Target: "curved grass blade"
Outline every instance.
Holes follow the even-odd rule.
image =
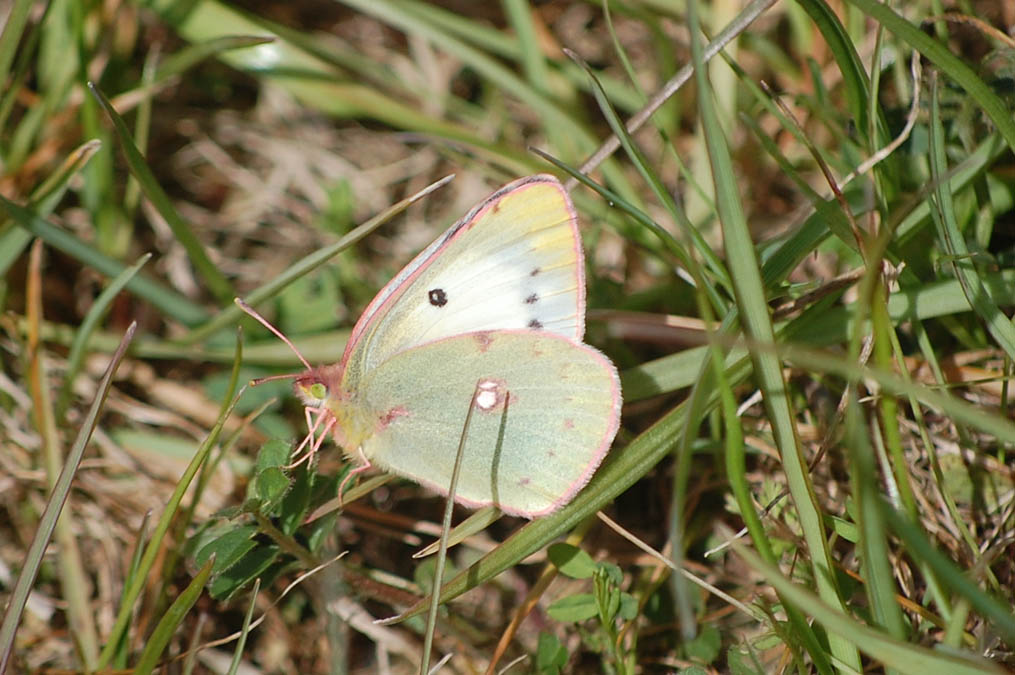
[[[230,35],[192,44],[164,60],[157,70],[154,82],[181,74],[203,61],[209,58],[232,50],[255,47],[273,42],[275,38],[270,36],[240,35]]]
[[[424,643],[419,671],[420,675],[428,675],[429,666],[440,601],[439,589],[442,587],[448,548],[448,533],[451,527],[454,505],[464,449],[473,412],[476,406],[476,397],[480,391],[478,382],[471,398],[463,427],[449,484],[442,524],[442,531],[433,575],[429,609],[424,637]]]
[[[89,83],[89,88],[96,99],[105,111],[112,124],[114,132],[120,144],[130,171],[151,203],[170,227],[176,239],[187,252],[188,260],[207,285],[212,294],[221,302],[229,301],[234,295],[231,284],[208,257],[204,247],[174,207],[168,196],[159,184],[143,156],[136,146],[129,130],[123,120],[112,105],[94,83]]]
[[[824,0],[801,0],[800,5],[818,28],[836,62],[845,93],[845,99],[852,117],[856,122],[855,126],[856,132],[864,137],[869,146],[874,140],[867,138],[870,128],[869,117],[870,83],[862,62],[856,51],[853,41],[837,16]]]
[[[850,388],[845,420],[845,446],[849,452],[852,493],[855,504],[855,519],[858,529],[862,576],[865,580],[864,589],[871,605],[873,624],[881,628],[897,640],[906,641],[908,625],[896,600],[897,591],[891,565],[892,556],[888,544],[884,520],[878,508],[878,503],[881,499],[875,453],[868,436],[866,420],[857,398],[855,388]]]

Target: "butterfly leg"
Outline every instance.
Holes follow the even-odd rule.
[[[313,408],[308,406],[304,409],[308,432],[302,441],[293,452],[294,460],[287,468],[293,469],[314,456],[327,435],[327,431],[333,426],[334,421],[323,408]],[[327,416],[328,419],[319,437],[316,432]],[[316,419],[312,418],[313,413],[317,413]]]
[[[372,468],[371,464],[362,451],[362,448],[358,448],[357,453],[362,461],[360,465],[349,472],[340,484],[338,492],[339,505],[341,508],[343,500],[342,496],[344,491],[345,485],[355,476]]]

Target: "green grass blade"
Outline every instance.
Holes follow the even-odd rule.
[[[448,176],[439,180],[413,195],[395,204],[357,227],[334,243],[310,254],[286,269],[283,273],[252,291],[245,298],[247,304],[254,306],[275,295],[298,279],[319,267],[344,250],[362,239],[375,229],[416,202],[448,183],[454,176]],[[238,306],[231,302],[217,316],[206,324],[196,329],[183,338],[184,344],[192,344],[208,337],[225,327],[237,322],[245,314]]]
[[[931,88],[930,140],[931,170],[936,185],[934,207],[931,212],[944,253],[950,256],[950,266],[972,308],[984,322],[990,334],[1011,359],[1015,359],[1015,327],[990,296],[987,287],[981,283],[981,271],[977,267],[955,218],[955,206],[947,177],[948,168],[945,153],[945,136],[942,124],[937,82],[934,77]]]
[[[868,113],[868,102],[870,98],[869,79],[853,43],[835,12],[822,0],[801,0],[800,5],[808,15],[823,36],[835,60],[843,79],[845,98],[852,116],[856,121],[855,129],[866,137],[870,128]],[[873,139],[868,139],[868,143],[873,143]]]
[[[775,344],[775,332],[772,326],[759,263],[743,210],[724,132],[715,109],[706,70],[703,66],[695,7],[692,3],[689,8],[692,54],[696,66],[695,75],[699,93],[698,106],[715,188],[716,204],[731,278],[733,282],[741,324],[749,338],[761,344]],[[835,581],[833,564],[820,512],[799,443],[789,394],[780,363],[776,355],[753,352],[752,356],[754,375],[762,391],[766,410],[810,557],[819,596],[830,605],[842,608],[844,604]],[[854,644],[830,634],[829,643],[832,656],[850,668],[860,670],[860,660]]]
[[[41,442],[39,456],[50,488],[54,488],[65,464],[64,451],[53,404],[46,350],[40,338],[39,328],[44,310],[43,303],[43,242],[35,240],[29,256],[26,290],[27,352],[27,374],[32,406],[32,417]],[[87,669],[94,668],[98,650],[98,636],[87,593],[89,584],[76,531],[80,531],[79,512],[73,508],[65,509],[57,520],[54,532],[54,543],[58,551],[55,559],[62,597],[66,605],[67,622],[76,639],[76,646],[82,665]]]
[[[242,341],[238,334],[236,345],[235,357],[230,380],[223,398],[224,402],[216,423],[191,460],[176,486],[157,524],[150,541],[142,557],[138,572],[131,585],[124,588],[118,613],[105,645],[99,657],[98,668],[106,666],[116,651],[119,643],[135,610],[134,605],[138,600],[163,544],[163,540],[173,521],[174,517],[191,482],[217,442],[225,423],[236,404],[238,396],[234,398],[239,375],[239,370],[242,358]]]
[[[967,572],[959,568],[946,556],[933,546],[924,533],[915,525],[909,522],[888,503],[882,501],[880,507],[884,518],[896,535],[901,538],[912,555],[928,563],[937,573],[940,580],[967,601],[975,609],[985,617],[991,620],[991,629],[998,632],[1008,644],[1015,643],[1015,615],[1013,615],[1010,598],[994,598],[985,592],[967,576]]]
[[[532,15],[532,8],[527,0],[503,0],[502,4],[508,20],[514,31],[518,44],[523,73],[528,81],[539,91],[550,94],[549,70],[540,49]]]
[[[229,35],[190,45],[169,57],[158,67],[154,80],[156,82],[175,76],[181,75],[206,59],[222,55],[229,51],[271,44],[275,39],[269,36],[257,36]]]
[[[873,623],[884,629],[895,639],[906,640],[908,627],[895,598],[897,590],[891,567],[891,556],[886,535],[886,528],[879,510],[880,495],[878,488],[880,482],[876,469],[875,455],[868,438],[866,421],[854,391],[850,390],[846,413],[845,432],[845,444],[850,454],[850,467],[852,491],[856,506],[856,518],[859,532],[862,570],[865,590],[873,611]]]
[[[611,105],[604,91],[594,77],[590,69],[585,67],[593,83],[592,89],[600,108],[628,156],[660,204],[665,208],[698,255],[705,261],[706,268],[727,293],[732,287],[726,267],[705,240],[701,233],[686,217],[627,131]],[[664,229],[657,226],[653,230],[668,239],[669,248],[676,254],[683,265],[696,280],[705,296],[711,300],[713,311],[724,314],[727,309],[718,292],[705,278],[704,273],[697,261],[689,255],[684,246],[668,235]]]
[[[97,141],[93,140],[85,142],[73,150],[55,171],[48,176],[31,194],[30,203],[38,215],[44,217],[48,216],[65,193],[70,179],[80,171],[102,145]],[[20,256],[31,240],[33,234],[10,220],[6,220],[0,227],[0,278],[5,275],[10,267]]]
[[[141,560],[148,538],[148,530],[151,518],[151,511],[145,513],[141,523],[136,532],[135,547],[123,581],[125,586],[131,585],[139,572]],[[122,634],[120,642],[112,659],[111,664],[114,669],[126,669],[128,661],[130,648],[130,633],[126,631]]]
[[[203,245],[173,206],[169,197],[159,184],[134,142],[130,132],[123,120],[95,84],[90,83],[89,88],[108,116],[132,174],[151,203],[170,227],[176,239],[187,252],[188,259],[214,296],[221,302],[227,302],[235,295],[230,283],[209,258]]]
[[[159,664],[160,657],[190,610],[199,598],[212,572],[214,561],[214,555],[204,565],[161,617],[152,633],[145,642],[145,646],[133,671],[136,675],[150,675]]]
[[[751,568],[761,573],[776,590],[789,601],[813,617],[832,635],[838,635],[887,667],[895,669],[899,672],[917,675],[946,672],[950,675],[978,675],[1003,672],[999,667],[970,655],[961,655],[942,650],[931,649],[898,641],[853,619],[844,613],[828,605],[807,590],[785,578],[778,568],[766,563],[740,543],[732,539],[732,546]]]
[[[126,269],[125,265],[107,256],[91,246],[25,208],[0,195],[0,205],[17,224],[48,244],[107,276],[115,277]],[[207,315],[204,309],[176,293],[138,274],[128,282],[127,288],[139,297],[151,303],[166,314],[187,325],[192,325],[203,321]]]
[[[11,67],[31,11],[35,3],[30,0],[16,0],[9,8],[3,29],[0,33],[0,82],[7,82]]]
[[[871,0],[846,0],[855,6],[917,50],[970,95],[997,128],[1010,148],[1015,148],[1015,120],[1010,109],[975,72],[971,67],[952,53],[947,46],[925,32],[919,27],[906,20],[887,5]]]
[[[236,675],[242,662],[242,657],[251,626],[254,611],[257,605],[257,598],[260,588],[261,580],[259,578],[255,580],[251,593],[251,598],[240,632],[227,675]],[[213,560],[209,560],[209,564],[213,562]]]
[[[0,129],[6,129],[8,121],[17,101],[17,97],[31,71],[31,67],[37,63],[37,53],[41,32],[41,26],[51,5],[47,6],[39,22],[33,25],[25,35],[19,35],[24,29],[24,17],[20,15],[31,2],[24,0],[19,0],[16,7],[11,7],[3,32],[0,36],[0,52],[5,52],[12,35],[16,46],[20,40],[18,54],[13,65],[13,71],[8,75],[10,61],[5,55],[3,59],[8,65],[0,71],[0,82],[5,82],[6,86],[0,93]]]

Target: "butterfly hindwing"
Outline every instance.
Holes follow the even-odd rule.
[[[422,344],[469,332],[497,330],[541,330],[579,341],[584,333],[584,280],[583,259],[575,211],[561,184],[553,176],[542,175],[521,179],[499,190],[460,220],[411,262],[372,301],[352,332],[343,360],[348,387],[356,387],[356,382],[397,353]]]
[[[529,517],[544,515],[570,500],[591,476],[608,449],[619,424],[620,392],[618,374],[609,360],[591,347],[554,334],[521,331],[478,332],[450,337],[402,351],[371,371],[361,384],[357,399],[374,422],[374,432],[362,445],[363,454],[380,467],[446,493],[470,403],[479,387],[467,434],[456,500],[470,506],[494,504],[506,512]]]

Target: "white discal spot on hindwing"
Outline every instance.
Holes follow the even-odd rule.
[[[474,402],[476,409],[481,412],[490,412],[501,409],[505,406],[509,394],[506,383],[502,380],[493,378],[485,378],[478,383],[475,395]]]

